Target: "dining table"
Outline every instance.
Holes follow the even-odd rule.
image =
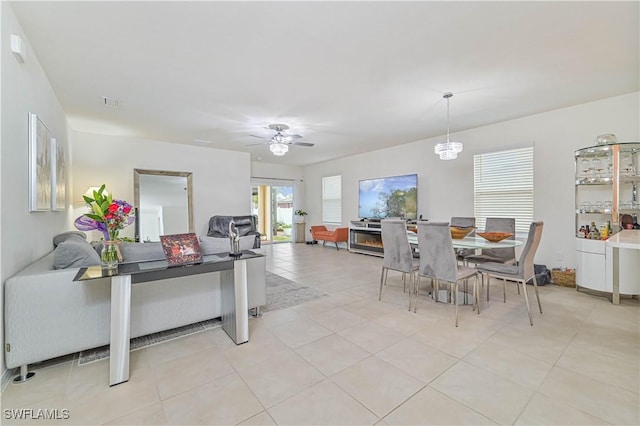
[[[487,249],[510,248],[521,246],[524,242],[517,240],[504,239],[498,242],[492,242],[480,237],[467,236],[467,237],[460,239],[452,238],[452,244],[454,249]],[[407,230],[407,234],[409,243],[412,249],[415,253],[419,254],[418,237],[416,232]],[[469,304],[469,301],[465,282],[464,290],[461,293],[462,304]],[[438,298],[442,301],[442,295]]]
[[[452,238],[453,247],[456,249],[485,249],[508,248],[520,246],[524,243],[518,240],[511,240],[507,239],[497,242],[491,242],[481,237],[468,237],[470,236],[460,239],[456,239]],[[418,247],[418,234],[412,231],[407,231],[408,238],[409,242],[412,247]]]

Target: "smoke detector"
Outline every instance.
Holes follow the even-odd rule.
[[[117,99],[106,97],[102,97],[104,105],[104,106],[112,108],[119,108],[121,103],[121,101]]]

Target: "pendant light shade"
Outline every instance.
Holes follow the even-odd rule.
[[[458,142],[450,142],[450,123],[449,100],[454,95],[450,92],[446,92],[443,97],[447,100],[447,137],[446,142],[442,143],[438,143],[435,147],[435,153],[438,154],[441,160],[451,160],[457,158],[458,153],[462,152],[463,148],[462,143]]]

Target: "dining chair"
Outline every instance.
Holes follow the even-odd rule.
[[[384,285],[386,285],[388,271],[391,270],[402,272],[404,289],[406,292],[406,287],[407,273],[409,276],[410,285],[409,292],[409,311],[411,308],[411,296],[414,290],[415,274],[419,267],[419,260],[413,257],[412,250],[408,240],[406,226],[406,222],[402,220],[381,220],[381,231],[384,255],[380,281],[379,302],[381,299]]]
[[[488,262],[502,263],[512,265],[516,263],[515,248],[511,247],[509,248],[482,249],[480,254],[472,254],[465,257],[465,261],[469,263],[480,264]],[[515,218],[487,218],[485,225],[485,232],[505,232],[514,234],[506,239],[515,240]]]
[[[507,265],[503,263],[493,262],[487,262],[476,266],[476,269],[482,273],[482,280],[484,283],[484,277],[488,276],[487,287],[487,301],[489,301],[490,278],[493,277],[503,280],[503,294],[504,302],[506,302],[506,280],[516,281],[517,285],[522,284],[524,296],[531,326],[533,324],[526,287],[526,283],[532,279],[540,312],[542,314],[542,309],[540,301],[534,267],[534,260],[536,251],[541,239],[543,224],[542,220],[531,223],[526,244],[516,265]]]
[[[418,274],[418,280],[415,286],[414,303],[414,313],[417,308],[419,280],[421,276],[427,277],[432,279],[435,296],[437,294],[441,280],[449,283],[450,290],[455,300],[455,325],[458,326],[458,285],[460,281],[474,277],[473,291],[474,309],[478,309],[479,315],[478,271],[474,268],[458,265],[451,238],[449,223],[443,222],[418,222],[418,245],[420,253],[420,268]]]
[[[450,226],[455,227],[475,227],[476,222],[475,217],[451,217],[451,221]],[[474,249],[456,249],[456,257],[458,261],[463,263],[466,267],[468,263],[466,257],[476,254]],[[467,235],[473,237],[475,237],[475,230]]]

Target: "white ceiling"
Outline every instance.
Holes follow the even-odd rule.
[[[253,159],[285,164],[304,165],[446,134],[446,102],[441,95],[451,90],[451,132],[466,129],[640,90],[640,2],[388,2],[13,2],[12,6],[74,129],[190,144],[196,139],[211,141],[212,147],[250,152]],[[246,146],[261,141],[248,135],[272,136],[273,132],[263,128],[272,123],[283,123],[316,147],[291,147],[286,157],[273,157],[266,145]],[[103,107],[102,96],[117,98],[123,103],[117,110]]]

